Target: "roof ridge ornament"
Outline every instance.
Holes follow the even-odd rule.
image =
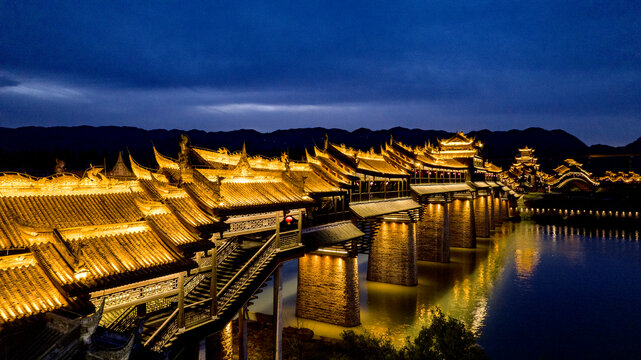
[[[285,171],[286,173],[290,173],[291,169],[290,160],[289,156],[286,151],[281,154],[281,161],[284,165]]]
[[[180,178],[179,179],[179,183],[183,183],[186,178],[191,177],[191,170],[189,166],[189,153],[190,149],[189,144],[189,138],[183,133],[181,133],[180,138],[179,147],[180,145],[180,150],[178,158],[178,163],[180,172],[179,173]]]
[[[55,161],[56,161],[55,172],[56,174],[60,174],[64,173],[65,167],[65,163],[63,160],[56,158]]]
[[[240,174],[244,176],[248,175],[248,174],[251,169],[251,165],[249,162],[246,149],[246,144],[247,143],[243,142],[240,159],[239,160],[235,168],[235,170],[241,171],[240,172]]]

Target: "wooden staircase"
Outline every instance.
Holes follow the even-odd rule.
[[[261,292],[267,277],[264,276],[268,267],[274,262],[276,255],[272,246],[267,247],[267,243],[245,241],[219,263],[217,269],[217,294],[222,297],[218,299],[217,320],[229,317],[230,321],[238,310],[240,300],[250,303],[256,298],[255,294]],[[198,283],[186,294],[184,299],[186,328],[197,326],[202,323],[214,321],[209,315],[211,306],[210,293],[211,273],[202,273]],[[171,337],[162,341],[162,348],[169,348],[176,340],[181,333],[177,329],[177,307],[173,306],[162,312],[152,315],[145,321],[141,337],[144,344],[155,342],[162,332]],[[257,265],[248,269],[248,263],[253,263]],[[239,288],[233,281],[242,284]],[[249,298],[245,297],[250,290]],[[268,242],[273,242],[273,236]],[[258,254],[261,250],[265,254]],[[233,294],[230,298],[227,294]],[[251,276],[248,276],[251,269]],[[152,339],[155,333],[156,338]]]

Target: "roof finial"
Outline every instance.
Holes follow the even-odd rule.
[[[324,150],[327,150],[329,145],[329,138],[327,132],[324,137]]]
[[[246,144],[244,140],[243,143],[241,153],[241,159],[242,159],[246,160],[247,158]]]

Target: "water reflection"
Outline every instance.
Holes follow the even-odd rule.
[[[606,303],[598,301],[600,287],[630,276],[639,277],[641,262],[639,247],[639,231],[601,230],[537,224],[526,222],[519,223],[505,222],[487,238],[477,239],[477,249],[451,248],[451,263],[417,261],[418,286],[410,287],[367,281],[368,255],[362,255],[350,262],[358,271],[349,276],[358,276],[361,324],[356,330],[389,335],[396,345],[401,345],[407,336],[415,336],[429,318],[429,309],[434,306],[440,306],[445,313],[462,320],[465,324],[482,335],[482,343],[497,353],[505,339],[496,337],[500,328],[500,336],[506,336],[504,328],[515,332],[515,319],[528,318],[534,324],[555,305],[546,304],[544,309],[536,309],[541,298],[562,305],[566,301],[570,312],[577,308],[578,299],[572,298],[574,292],[584,289],[591,291],[590,301],[598,302],[599,309]],[[285,265],[285,276],[292,278],[310,276],[321,279],[315,286],[319,297],[336,289],[335,276],[341,276],[339,272],[326,270],[331,261],[304,257],[299,268],[294,261]],[[309,326],[317,335],[336,337],[346,328],[317,321],[301,320],[291,311],[284,313],[285,326]],[[631,258],[631,266],[637,266],[637,271],[622,276],[617,272],[607,275],[600,272],[602,266],[619,266],[619,258]],[[266,291],[251,310],[255,311],[270,312],[271,294]],[[558,332],[561,325],[546,316],[540,331]],[[317,304],[325,306],[339,302],[344,296],[338,291]],[[295,296],[297,283],[285,280],[285,290]],[[532,336],[523,335],[510,341],[528,341]],[[571,287],[565,297],[559,297],[558,290]],[[608,298],[626,295],[612,290]],[[295,307],[296,303],[285,299],[285,307]],[[591,310],[592,317],[609,316]],[[555,283],[554,291],[544,288]],[[483,336],[490,328],[493,333],[487,337]],[[627,302],[618,299],[619,307]],[[265,297],[267,305],[259,305]],[[536,310],[542,313],[527,314]],[[600,262],[595,269],[595,260]],[[326,320],[316,316],[316,320]]]

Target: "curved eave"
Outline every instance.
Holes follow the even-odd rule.
[[[345,169],[340,168],[335,164],[331,161],[323,157],[318,157],[319,161],[320,161],[329,168],[347,178],[351,180],[357,180],[359,179],[357,175],[354,175],[347,173]]]

